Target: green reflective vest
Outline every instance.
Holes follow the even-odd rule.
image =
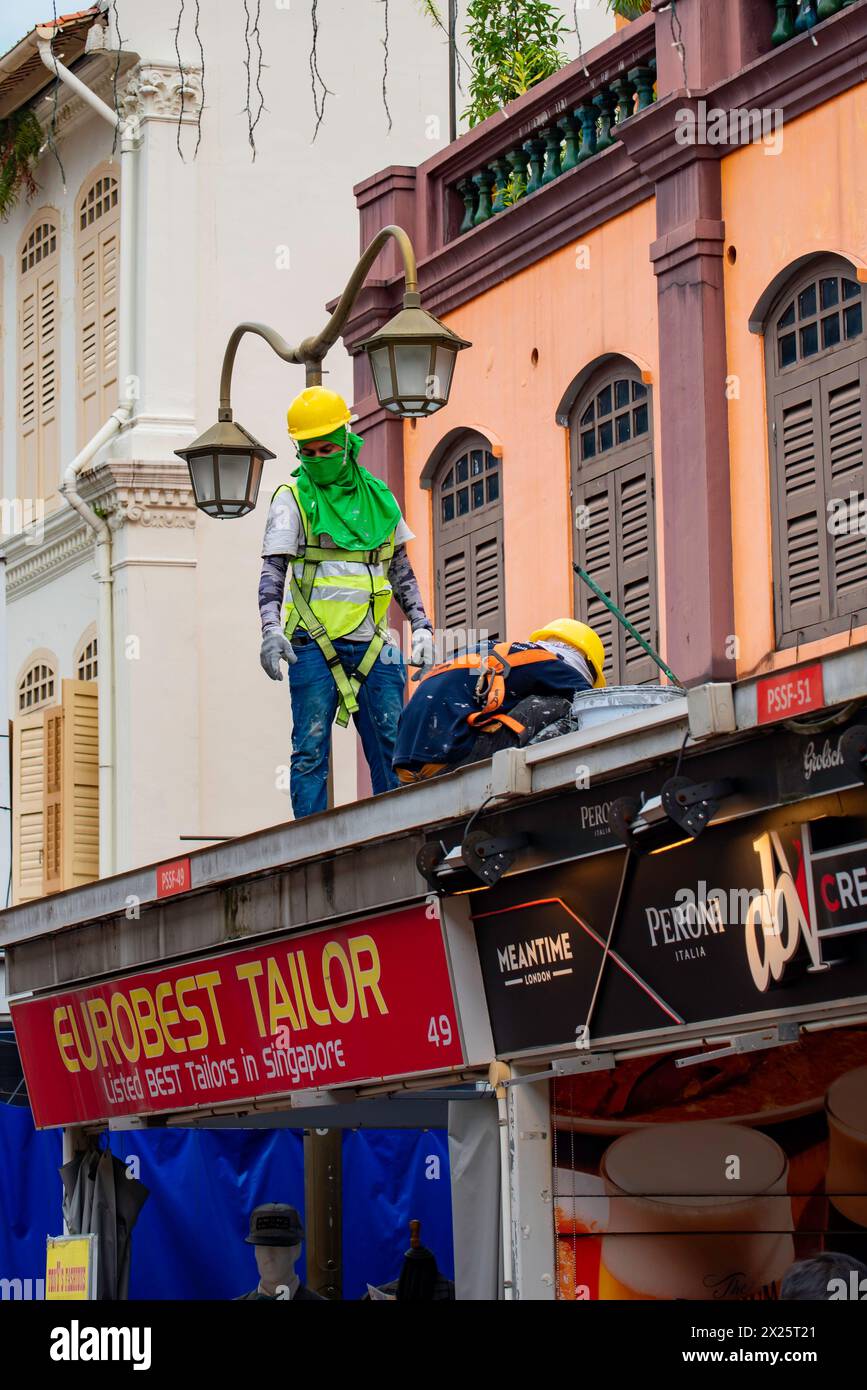
[[[285,489],[292,493],[303,527],[305,539],[304,555],[291,560],[290,596],[284,605],[285,635],[290,639],[299,626],[316,641],[332,673],[340,696],[336,718],[338,724],[345,725],[358,708],[357,693],[388,638],[384,623],[393,592],[387,573],[395,550],[394,531],[384,544],[372,550],[354,551],[314,544],[321,538],[311,536],[308,517],[298,498],[296,484],[282,484],[273,496]],[[370,615],[375,625],[374,635],[352,677],[347,676],[333,646],[333,641],[354,632]]]

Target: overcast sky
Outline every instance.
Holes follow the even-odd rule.
[[[52,0],[6,0],[0,7],[0,54],[4,54],[33,27],[53,17]],[[58,0],[57,14],[70,13],[87,7],[87,0],[75,0],[75,4],[67,0]]]

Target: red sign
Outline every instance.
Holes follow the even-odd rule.
[[[757,721],[759,725],[794,717],[823,707],[825,702],[823,681],[822,664],[818,662],[811,665],[798,667],[763,678],[757,684]]]
[[[189,857],[161,865],[156,869],[157,889],[157,899],[163,898],[189,890],[191,886],[191,873]]]
[[[421,905],[340,927],[293,935],[264,944],[12,1005],[14,1026],[37,1127],[213,1106],[303,1090],[451,1068],[464,1063],[440,920]]]

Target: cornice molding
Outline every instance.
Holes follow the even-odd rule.
[[[196,523],[196,513],[188,470],[182,462],[109,461],[82,475],[80,485],[81,496],[106,519],[111,530],[115,533],[125,526],[194,530]],[[13,536],[1,547],[7,563],[6,580],[8,598],[13,601],[77,567],[92,551],[95,539],[93,531],[65,501],[59,509],[46,516],[39,541],[23,535]]]

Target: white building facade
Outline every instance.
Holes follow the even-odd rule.
[[[47,134],[33,200],[19,203],[0,230],[2,269],[2,470],[5,633],[0,670],[12,745],[12,786],[0,789],[13,844],[12,900],[22,901],[102,875],[177,856],[213,837],[232,837],[288,818],[289,688],[271,683],[260,669],[256,594],[265,507],[226,526],[195,511],[186,467],[173,453],[214,422],[222,351],[236,323],[269,323],[292,343],[318,331],[359,254],[353,184],[374,167],[418,163],[448,139],[448,49],[414,0],[390,0],[386,76],[385,7],[377,0],[322,0],[316,9],[318,40],[312,53],[312,5],[290,2],[245,7],[239,0],[204,0],[199,9],[170,0],[121,0],[63,20],[53,36],[53,54],[130,127],[127,154],[109,121],[46,67],[37,30],[0,61],[0,117],[32,104]],[[284,411],[305,379],[250,336],[240,348],[232,393],[236,419],[278,454],[262,479],[262,504],[291,469]],[[79,472],[79,491],[104,531],[99,584],[94,532],[58,490],[65,470],[111,417],[122,399],[132,416]],[[339,805],[357,795],[355,734],[335,735],[334,798]],[[602,3],[578,13],[585,44],[596,42],[614,27]],[[340,346],[328,356],[326,384],[351,395],[350,361]],[[112,629],[100,625],[100,587],[110,588]],[[106,830],[106,788],[113,807]]]

